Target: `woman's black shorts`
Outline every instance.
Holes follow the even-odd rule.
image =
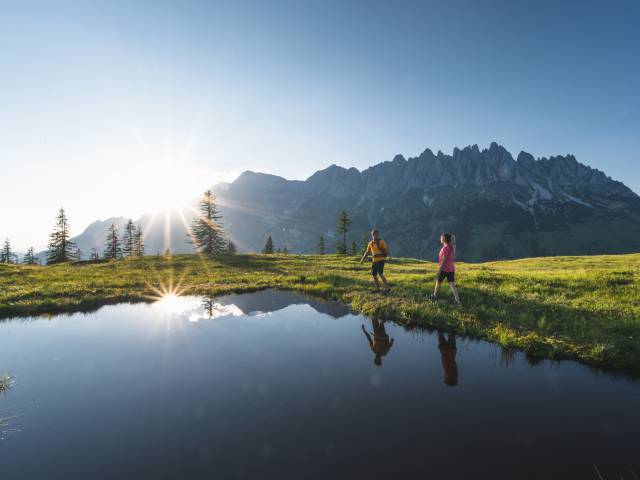
[[[373,276],[382,275],[384,274],[384,267],[385,261],[379,261],[377,262],[373,262],[372,264],[371,273]]]
[[[453,272],[447,272],[441,271],[437,279],[438,283],[442,283],[446,277],[448,283],[455,283],[455,271]]]

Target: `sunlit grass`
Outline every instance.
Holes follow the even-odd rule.
[[[357,310],[367,314],[396,319],[402,322],[448,329],[493,341],[506,347],[522,349],[532,355],[556,358],[575,358],[594,365],[640,370],[640,255],[635,255],[541,258],[479,264],[460,264],[458,275],[464,309],[457,310],[449,306],[450,294],[446,286],[443,290],[445,305],[428,302],[424,296],[432,290],[436,264],[410,259],[398,259],[389,264],[386,272],[393,288],[391,295],[384,297],[371,294],[370,276],[366,266],[360,266],[355,258],[332,255],[242,255],[213,258],[191,255],[153,256],[115,261],[36,267],[0,264],[0,317],[90,309],[105,303],[120,301],[159,301],[169,309],[179,296],[186,294],[217,295],[270,288],[290,289],[349,303]]]

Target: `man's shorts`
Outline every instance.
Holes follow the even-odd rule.
[[[371,274],[374,275],[372,276],[383,275],[384,271],[384,267],[385,261],[380,261],[376,262],[372,262]]]
[[[437,279],[438,283],[442,283],[446,277],[448,283],[455,283],[455,271],[453,272],[447,272],[441,271]]]

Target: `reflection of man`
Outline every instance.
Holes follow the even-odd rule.
[[[456,386],[458,383],[458,367],[455,359],[457,351],[456,344],[456,336],[454,333],[450,333],[447,340],[443,332],[438,331],[438,335],[439,343],[438,347],[441,353],[441,360],[444,372],[444,381],[447,386]]]
[[[376,318],[371,318],[373,332],[368,333],[366,330],[364,325],[362,325],[362,329],[369,343],[371,349],[375,355],[374,363],[378,366],[382,365],[382,357],[388,353],[394,341],[393,339],[390,340],[384,326],[384,322]]]

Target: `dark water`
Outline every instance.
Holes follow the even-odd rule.
[[[311,300],[291,293],[266,291],[253,294],[228,296],[206,304],[198,297],[169,298],[158,303],[106,306],[94,313],[0,322],[0,369],[15,375],[14,387],[0,397],[0,425],[0,479],[193,478],[567,478],[640,479],[640,385],[628,379],[610,377],[571,362],[529,364],[521,353],[506,353],[491,344],[383,323],[351,313],[342,305]]]

